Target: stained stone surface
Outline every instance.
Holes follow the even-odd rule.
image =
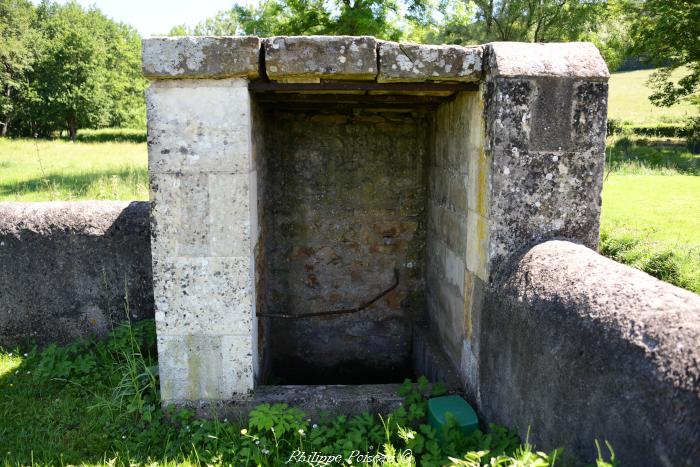
[[[251,215],[251,205],[257,204],[251,153],[251,104],[246,81],[240,79],[195,80],[154,81],[147,92],[149,164],[151,196],[151,226],[156,325],[158,334],[162,398],[165,403],[187,400],[206,400],[227,399],[252,391],[255,370],[254,343],[254,299],[255,295],[253,249],[257,218]]]
[[[453,81],[470,82],[477,81],[481,78],[482,64],[482,46],[465,47],[454,45],[424,45],[379,41],[379,54],[380,70],[377,78],[377,82],[413,82],[436,81]]]
[[[488,219],[488,257],[489,269],[492,273],[504,259],[523,246],[548,238],[563,237],[577,240],[592,248],[597,248],[601,200],[607,101],[607,83],[568,78],[534,77],[530,78],[494,78],[487,83],[485,102],[486,120],[487,155],[491,160]]]
[[[52,343],[67,344],[76,339],[103,336],[117,323],[127,319],[135,320],[153,317],[153,294],[148,203],[121,201],[81,201],[77,202],[0,202],[0,346],[11,349],[17,346],[44,345]],[[129,317],[125,311],[125,295],[129,298]]]
[[[249,144],[250,99],[247,88],[247,81],[242,79],[203,80],[182,79],[165,81],[154,81],[146,91],[146,101],[148,124],[149,173],[191,173],[214,172],[247,173],[250,165]]]
[[[241,77],[254,78],[259,75],[259,60],[260,38],[252,36],[186,36],[184,37],[157,37],[142,40],[142,63],[144,76],[151,79],[220,78]]]
[[[279,36],[265,39],[264,43],[265,55],[265,67],[268,78],[274,81],[295,82],[318,82],[322,79],[341,80],[374,80],[377,75],[377,40],[370,36]]]
[[[254,382],[252,359],[252,337],[248,335],[194,334],[173,336],[158,332],[159,369],[161,390],[161,400],[176,404],[185,401],[210,401],[229,400],[249,392],[253,386]]]
[[[489,51],[488,56],[489,75],[493,78],[498,77],[523,77],[550,76],[564,78],[591,79],[607,80],[609,73],[607,66],[595,45],[589,42],[547,43],[492,42],[487,45]]]

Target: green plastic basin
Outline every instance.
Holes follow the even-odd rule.
[[[479,425],[476,413],[469,403],[459,396],[454,395],[434,398],[428,400],[428,419],[429,425],[437,431],[438,437],[442,440],[444,428],[447,424],[447,413],[451,414],[454,418],[460,430],[463,434],[467,435],[478,429]]]

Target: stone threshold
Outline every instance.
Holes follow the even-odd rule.
[[[358,415],[365,412],[386,414],[398,408],[402,403],[403,398],[397,394],[401,384],[365,384],[361,385],[264,385],[257,387],[250,395],[234,395],[231,400],[168,401],[167,405],[194,410],[198,417],[237,420],[246,418],[251,409],[261,404],[271,404],[284,403],[302,410],[313,420],[318,420],[327,415]]]

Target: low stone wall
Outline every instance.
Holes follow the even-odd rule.
[[[580,461],[589,462],[595,458],[594,439],[609,441],[625,465],[696,466],[700,452],[700,297],[655,279],[644,273],[612,261],[583,246],[563,241],[549,241],[536,246],[512,262],[498,274],[485,298],[480,334],[480,411],[485,420],[517,427],[523,434],[530,428],[530,439],[542,449],[563,446]]]
[[[153,317],[153,297],[148,202],[90,202],[0,203],[0,345],[10,347],[20,344],[36,343],[43,345],[51,342],[66,343],[79,337],[108,332],[114,323],[126,318],[124,303],[127,294],[132,320]]]

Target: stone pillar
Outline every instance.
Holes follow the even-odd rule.
[[[250,392],[254,386],[256,357],[254,298],[254,264],[252,239],[256,238],[257,216],[251,216],[256,200],[251,153],[251,103],[247,87],[248,79],[257,77],[260,40],[253,37],[147,38],[143,43],[143,74],[152,81],[147,93],[149,170],[151,193],[151,224],[154,288],[162,402],[167,403],[226,400]]]
[[[470,331],[463,347],[461,369],[469,391],[478,402],[478,363],[480,358],[488,358],[488,349],[479,349],[479,322],[483,293],[508,258],[529,245],[551,238],[563,237],[596,249],[598,242],[607,112],[607,90],[608,70],[597,49],[589,43],[539,44],[513,43],[493,43],[486,45],[484,63],[485,76],[481,86],[483,150],[470,156],[468,167],[467,260],[465,279],[465,320]]]

